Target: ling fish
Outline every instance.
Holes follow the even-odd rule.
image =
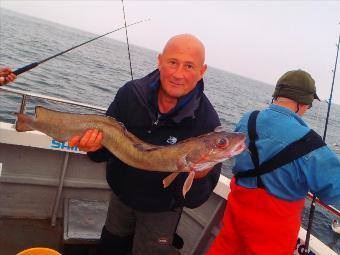
[[[141,140],[128,131],[123,124],[111,117],[93,114],[79,114],[56,111],[39,106],[35,107],[35,117],[20,113],[17,113],[16,130],[20,132],[35,130],[39,131],[61,142],[67,141],[72,137],[76,135],[82,136],[88,129],[97,129],[103,132],[103,136],[102,145],[123,162],[133,167],[149,171],[174,172],[163,180],[164,187],[168,187],[180,172],[187,172],[189,173],[183,187],[183,197],[190,188],[196,172],[202,171],[211,168],[215,165],[240,153],[246,148],[245,143],[245,135],[241,133],[231,132],[226,132],[220,127],[216,128],[214,132],[187,139],[172,145],[163,146],[159,146],[146,143]]]

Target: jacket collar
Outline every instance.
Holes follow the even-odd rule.
[[[160,85],[160,79],[159,70],[157,69],[151,73],[143,78],[137,80],[133,83],[133,87],[139,101],[142,105],[147,108],[153,120],[158,117],[158,92]],[[201,79],[193,90],[188,94],[180,98],[179,99],[175,107],[169,113],[162,115],[161,119],[172,119],[175,123],[179,123],[184,119],[189,117],[194,119],[195,115],[195,112],[199,106],[200,100],[203,94],[204,86],[203,78]]]
[[[307,127],[307,125],[300,116],[291,110],[289,108],[273,104],[272,103],[269,107],[269,109],[286,115],[291,117],[298,121],[300,124]]]

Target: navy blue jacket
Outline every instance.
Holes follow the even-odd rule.
[[[218,116],[211,104],[203,92],[204,88],[203,80],[199,81],[195,89],[187,95],[179,99],[175,108],[165,115],[159,115],[157,100],[159,84],[159,71],[156,70],[143,78],[128,82],[118,90],[114,100],[107,110],[107,115],[115,118],[124,124],[128,131],[147,143],[158,145],[165,145],[213,131],[220,123]],[[162,180],[171,173],[165,172],[153,172],[145,171],[128,166],[110,153],[105,148],[88,154],[92,160],[99,162],[107,160],[107,171],[106,175],[108,183],[117,196],[127,205],[137,210],[153,212],[161,212],[184,206],[194,208],[205,202],[209,197],[218,181],[221,169],[221,164],[216,165],[212,171],[204,178],[195,179],[191,188],[184,199],[182,195],[182,187],[188,173],[181,173],[167,189],[163,187]]]

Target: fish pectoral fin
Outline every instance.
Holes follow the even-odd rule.
[[[167,188],[175,179],[178,175],[180,173],[186,170],[187,171],[189,171],[188,166],[186,159],[186,157],[181,157],[177,162],[177,171],[172,173],[166,177],[163,181],[164,188]]]
[[[134,144],[134,148],[135,146],[138,150],[143,151],[150,151],[157,150],[159,147],[158,146],[152,147],[151,146],[139,143],[138,144]]]
[[[180,172],[174,172],[172,173],[165,178],[163,180],[163,184],[164,188],[166,188],[173,182]]]
[[[186,193],[189,191],[192,185],[195,175],[195,171],[190,171],[189,174],[184,183],[182,191],[183,197],[185,198]]]

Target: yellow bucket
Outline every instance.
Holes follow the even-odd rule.
[[[47,248],[43,248],[39,247],[40,248],[30,248],[20,252],[15,255],[63,255],[58,252],[52,249]]]

